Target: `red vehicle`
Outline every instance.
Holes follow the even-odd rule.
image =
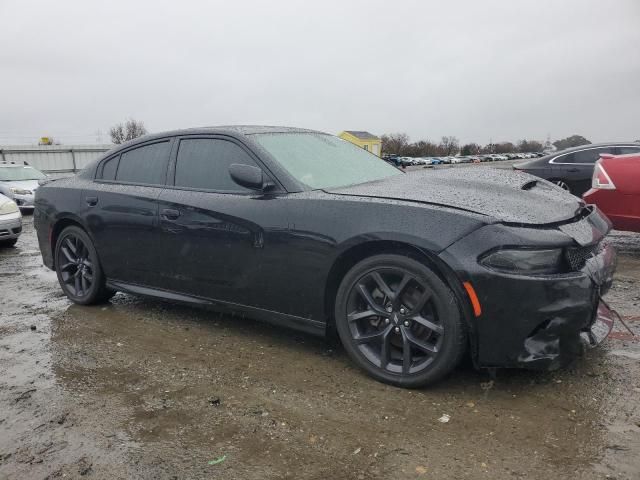
[[[592,179],[592,188],[582,196],[587,203],[594,204],[611,220],[615,229],[636,232],[640,232],[640,154],[614,155],[602,154],[600,159],[596,162]]]

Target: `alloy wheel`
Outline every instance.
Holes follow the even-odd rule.
[[[59,250],[59,268],[61,280],[65,287],[71,294],[77,297],[84,297],[89,294],[94,281],[94,266],[89,257],[89,251],[82,239],[75,235],[71,234],[66,236],[60,245]]]
[[[445,333],[433,300],[433,292],[423,280],[408,271],[398,268],[385,267],[370,271],[360,278],[352,287],[347,299],[347,321],[352,340],[362,354],[374,365],[388,372],[405,375],[421,372],[431,364],[439,353]]]
[[[569,187],[564,181],[560,180],[556,180],[554,183],[558,186],[567,191],[571,190],[570,189]]]

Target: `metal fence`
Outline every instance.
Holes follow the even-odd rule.
[[[80,170],[110,149],[115,145],[108,144],[106,145],[53,145],[31,146],[0,146],[0,162],[22,164],[26,163],[46,173],[74,173]]]

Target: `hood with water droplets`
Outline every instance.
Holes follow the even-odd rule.
[[[550,183],[525,173],[505,169],[466,167],[428,170],[413,172],[363,184],[325,190],[331,194],[390,199],[445,206],[489,216],[500,222],[540,225],[570,220],[578,215],[584,204],[581,200]]]

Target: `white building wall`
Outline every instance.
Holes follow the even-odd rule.
[[[44,172],[74,172],[83,168],[94,160],[103,155],[105,152],[114,147],[114,145],[48,145],[46,146],[0,146],[0,162],[8,162],[21,163],[26,162],[30,165]]]

